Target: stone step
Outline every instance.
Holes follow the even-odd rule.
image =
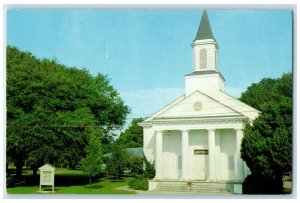
[[[161,191],[165,191],[184,192],[194,192],[204,194],[232,194],[233,192],[233,186],[232,184],[220,183],[213,183],[207,182],[207,183],[179,182],[160,182],[156,190]]]
[[[176,188],[159,188],[156,190],[161,191],[165,191],[182,192],[190,192],[202,194],[232,194],[232,192],[225,190],[220,190],[216,189],[212,190],[213,189],[207,189],[197,190],[185,188],[178,188],[174,187]]]
[[[169,188],[164,187],[160,187],[158,188],[157,189],[157,190],[162,191],[167,191],[182,192],[189,192],[190,190],[190,189],[186,187],[182,188],[178,187],[167,187]]]
[[[199,189],[203,189],[207,188],[214,189],[214,188],[219,189],[226,189],[229,187],[219,186],[221,187],[217,186],[211,186],[207,185],[199,186],[192,186],[194,185],[190,186],[190,188]]]
[[[191,188],[198,189],[209,188],[214,189],[212,188],[223,189],[229,189],[232,187],[228,186],[226,186],[220,185],[222,186],[217,186],[203,185],[191,185]]]

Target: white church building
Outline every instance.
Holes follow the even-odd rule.
[[[181,96],[139,124],[143,129],[143,150],[146,157],[150,162],[154,162],[156,175],[154,179],[149,181],[149,190],[162,189],[172,190],[172,186],[180,185],[180,189],[185,185],[189,192],[194,184],[225,183],[241,183],[249,173],[247,166],[240,157],[241,141],[243,137],[243,129],[247,123],[251,123],[259,114],[259,111],[248,105],[227,94],[224,89],[224,78],[218,69],[218,45],[213,35],[208,18],[207,12],[203,11],[200,25],[196,37],[192,43],[192,58],[193,62],[192,73],[185,75],[185,93]]]

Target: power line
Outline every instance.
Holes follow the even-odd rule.
[[[160,105],[156,105],[142,106],[141,105],[129,106],[129,107],[133,108],[131,107],[138,108],[146,108],[161,107],[167,106],[174,102],[174,101],[172,102],[167,103],[169,104],[162,105],[164,104]],[[198,102],[196,101],[203,103],[201,104],[206,103],[211,103],[213,99],[209,100],[199,101],[198,100],[191,102],[184,102],[184,104],[194,104],[194,102]],[[228,101],[232,101],[232,99],[224,99],[222,100],[216,100],[219,102],[214,101],[217,103],[220,103],[225,105],[227,104],[222,103],[222,102],[230,100]],[[239,101],[237,102],[243,102],[241,101],[237,100]],[[179,100],[178,102],[180,102]],[[242,104],[241,106],[243,106]]]
[[[102,126],[98,125],[8,125],[5,127],[11,128],[18,127],[31,128],[35,127],[44,128],[84,128],[95,127],[99,128]],[[286,121],[267,121],[263,122],[257,121],[256,122],[268,124],[289,124],[294,122]]]

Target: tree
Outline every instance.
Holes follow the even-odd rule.
[[[110,155],[111,156],[107,158],[106,164],[107,174],[113,176],[118,180],[121,176],[123,174],[124,168],[125,170],[128,162],[128,155],[126,151],[126,150],[123,149],[122,146],[115,144],[113,144],[112,147],[112,151]]]
[[[7,157],[11,158],[17,169],[17,176],[21,175],[23,165],[26,161],[35,172],[38,166],[47,162],[54,164],[65,164],[75,168],[85,154],[84,148],[88,143],[88,141],[91,126],[103,144],[108,140],[112,140],[113,133],[116,129],[120,129],[124,125],[126,116],[129,112],[128,108],[120,97],[117,91],[110,85],[107,77],[100,74],[93,76],[84,69],[80,70],[74,67],[70,68],[60,64],[55,61],[46,59],[38,59],[28,52],[24,52],[20,51],[16,48],[8,46],[7,51],[7,141]]]
[[[91,189],[92,181],[92,177],[99,175],[102,171],[102,158],[101,143],[99,137],[97,137],[95,133],[91,132],[89,142],[86,148],[85,149],[86,153],[86,157],[81,160],[81,163],[83,171],[89,176],[90,189]]]
[[[282,190],[282,181],[283,175],[291,173],[292,169],[292,74],[284,74],[280,79],[263,79],[260,83],[251,85],[246,92],[242,94],[241,99],[244,102],[255,107],[261,111],[260,115],[251,125],[247,125],[244,131],[245,135],[242,141],[241,152],[242,159],[246,162],[252,173],[251,179],[258,185],[255,187],[260,189],[253,192],[262,193],[280,193]]]
[[[132,120],[130,126],[123,132],[120,135],[116,141],[116,144],[122,145],[127,148],[142,147],[143,145],[143,128],[137,124],[143,121],[143,119],[141,118],[136,118]]]
[[[127,161],[126,168],[130,170],[131,174],[136,175],[142,175],[144,173],[143,166],[143,158],[139,157],[139,156],[129,152],[127,152]]]

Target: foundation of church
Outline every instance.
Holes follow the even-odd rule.
[[[242,182],[240,181],[204,181],[192,180],[188,181],[170,180],[149,180],[149,191],[151,191],[156,190],[154,191],[168,192],[168,191],[184,193],[184,192],[188,193],[201,194],[215,195],[230,194],[242,194]]]

